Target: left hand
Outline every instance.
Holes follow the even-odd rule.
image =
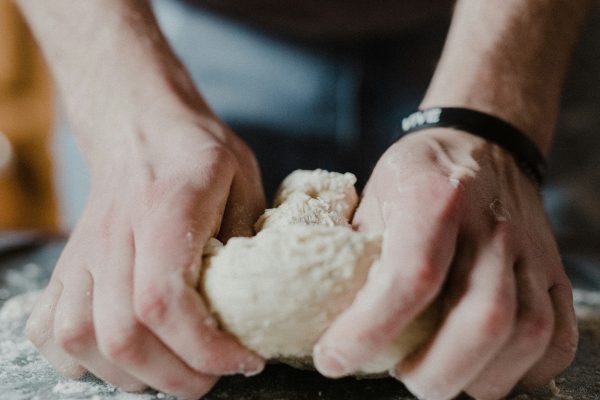
[[[504,396],[519,382],[527,386],[538,386],[546,383],[570,364],[574,357],[578,336],[572,302],[571,285],[563,270],[557,246],[544,211],[538,189],[519,169],[510,155],[498,146],[470,134],[446,129],[432,129],[407,136],[390,147],[375,167],[353,221],[356,228],[362,231],[384,232],[381,265],[372,273],[353,304],[337,318],[321,339],[315,361],[318,369],[327,376],[337,377],[351,373],[384,348],[434,299],[440,297],[444,308],[444,315],[436,333],[421,349],[399,364],[391,374],[402,380],[411,392],[424,399],[449,399],[464,391],[478,399],[498,399]]]

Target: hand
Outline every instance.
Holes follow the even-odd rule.
[[[570,364],[574,356],[578,336],[572,304],[571,286],[566,276],[536,187],[520,171],[509,154],[497,146],[466,133],[443,129],[438,129],[409,135],[392,146],[382,157],[375,168],[353,221],[358,230],[385,232],[380,268],[374,271],[350,308],[340,315],[320,340],[321,351],[316,360],[317,368],[326,375],[335,377],[350,373],[387,345],[435,298],[441,296],[445,312],[437,332],[421,349],[397,366],[391,374],[399,378],[417,396],[424,399],[449,399],[464,391],[478,399],[498,399],[506,395],[518,381],[527,386],[543,385]]]
[[[67,377],[78,377],[87,370],[110,383],[128,390],[141,390],[145,385],[184,398],[196,398],[209,390],[220,375],[257,373],[264,367],[264,360],[244,348],[231,337],[220,331],[196,289],[200,273],[202,247],[209,238],[218,235],[223,240],[235,235],[251,235],[253,223],[265,207],[257,164],[250,150],[220,123],[202,123],[183,117],[174,120],[156,119],[142,127],[138,126],[102,142],[104,151],[89,157],[92,171],[91,193],[86,208],[61,256],[50,281],[27,324],[26,334],[51,364]]]

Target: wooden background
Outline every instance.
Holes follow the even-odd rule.
[[[40,53],[27,27],[11,0],[0,0],[0,230],[19,229],[39,229],[52,232],[56,230],[58,225],[57,205],[53,185],[53,171],[49,149],[53,118],[53,95],[49,76]]]

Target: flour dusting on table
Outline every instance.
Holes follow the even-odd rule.
[[[0,391],[2,400],[102,400],[106,399],[117,400],[136,400],[175,399],[162,393],[149,392],[137,394],[124,392],[95,378],[91,375],[87,375],[80,380],[71,380],[61,377],[41,356],[34,347],[26,338],[23,332],[27,318],[31,311],[40,292],[34,291],[11,297],[0,310]],[[14,283],[20,283],[24,285],[25,281],[15,275],[10,276]]]

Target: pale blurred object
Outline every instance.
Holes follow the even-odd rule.
[[[0,132],[0,179],[4,175],[9,173],[10,168],[13,160],[13,151],[12,146],[6,135]]]
[[[53,168],[49,155],[49,142],[53,118],[52,93],[49,75],[32,36],[14,4],[8,0],[0,0],[0,130],[3,134],[0,138],[0,230],[15,229],[37,229],[45,231],[57,231],[57,210],[53,185]]]

